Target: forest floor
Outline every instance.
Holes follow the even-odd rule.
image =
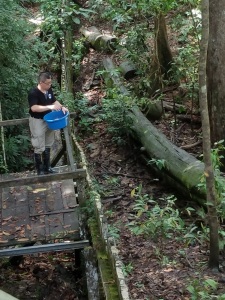
[[[89,52],[84,58],[80,75],[75,84],[75,90],[82,93],[89,101],[91,124],[85,133],[80,130],[78,121],[77,134],[88,161],[88,167],[92,177],[101,196],[102,203],[109,227],[109,233],[114,239],[119,250],[119,254],[124,266],[123,270],[125,274],[131,300],[154,300],[221,299],[217,296],[225,294],[224,279],[225,263],[223,250],[220,259],[220,272],[213,272],[208,269],[209,249],[209,235],[204,222],[195,211],[202,209],[197,204],[180,195],[163,180],[157,177],[143,158],[141,147],[130,137],[125,137],[123,145],[116,143],[109,132],[109,126],[103,121],[99,122],[99,117],[102,113],[102,105],[105,95],[103,82],[95,73],[101,65],[105,55],[90,48]],[[160,130],[173,143],[199,159],[202,153],[200,113],[191,117],[191,101],[185,101],[185,114],[179,119],[174,111],[165,110],[161,119],[153,122],[154,126]],[[193,239],[192,232],[187,232],[176,230],[177,234],[163,235],[163,217],[175,215],[178,210],[186,228],[192,224],[196,225],[195,231],[200,235]],[[168,88],[162,98],[173,106],[174,95],[180,91]],[[107,25],[95,19],[95,23],[85,25],[94,26],[101,30],[108,30]],[[175,204],[167,215],[166,208],[169,200],[176,198]],[[149,226],[148,233],[138,234],[144,226]],[[161,222],[157,233],[152,228],[157,222]],[[115,62],[119,59],[117,54],[111,54],[110,56]],[[155,212],[158,210],[160,217],[156,217],[157,213],[151,215],[149,211]],[[188,207],[193,207],[194,211],[188,214]],[[149,214],[153,222],[148,221]],[[173,225],[178,228],[179,224]]]
[[[219,284],[215,290],[215,295],[225,293],[223,271],[224,253],[221,253],[221,273],[213,273],[207,267],[209,256],[209,247],[207,235],[199,235],[199,239],[195,239],[188,243],[182,231],[175,236],[171,235],[166,238],[156,234],[151,234],[151,227],[148,234],[134,234],[130,229],[136,227],[136,233],[146,222],[146,212],[152,210],[165,207],[167,200],[176,197],[175,204],[172,211],[178,210],[187,227],[191,224],[196,224],[201,222],[197,214],[189,215],[186,209],[191,206],[195,210],[199,209],[197,204],[181,196],[161,179],[157,177],[146,162],[138,144],[131,138],[126,138],[123,145],[118,145],[110,134],[106,123],[98,121],[98,115],[102,113],[101,106],[104,94],[101,82],[97,86],[98,76],[93,77],[93,72],[104,56],[91,49],[85,59],[79,79],[83,81],[82,93],[88,98],[90,107],[95,106],[94,113],[89,114],[93,122],[88,131],[83,134],[78,125],[77,132],[82,147],[85,152],[88,162],[88,167],[92,177],[101,196],[105,216],[109,225],[109,234],[115,239],[122,261],[131,299],[142,300],[150,300],[213,299],[212,292],[213,288],[207,283],[209,278],[214,280]],[[174,114],[170,112],[166,116],[152,123],[165,134],[170,141],[174,141],[178,147],[187,145],[188,152],[197,157],[201,154],[202,146],[199,142],[199,134],[201,130],[201,122],[192,123],[185,121],[178,121],[176,130],[173,126]],[[162,217],[153,219],[153,223],[163,219],[166,213],[161,210]],[[168,92],[164,97],[169,101],[173,101]],[[199,290],[203,292],[202,296],[195,298]],[[191,294],[187,289],[190,285],[193,292]],[[140,212],[144,202],[144,211]],[[196,147],[192,145],[197,142]],[[100,109],[96,109],[96,104]]]

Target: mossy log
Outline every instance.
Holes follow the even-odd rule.
[[[193,156],[169,141],[166,136],[157,129],[143,114],[138,108],[134,108],[128,113],[132,120],[131,132],[143,146],[145,151],[149,155],[149,160],[152,159],[162,161],[160,172],[164,174],[171,184],[181,192],[196,200],[197,199],[199,203],[203,204],[206,196],[204,191],[197,186],[200,182],[204,173],[204,164]]]
[[[120,69],[122,74],[126,80],[128,80],[134,78],[137,74],[137,69],[135,65],[131,62],[126,60],[127,61],[123,61],[120,65]]]
[[[95,27],[93,26],[87,28],[81,27],[80,31],[82,34],[87,40],[95,50],[102,51],[111,51],[115,50],[116,46],[118,41],[116,37],[110,34],[102,33]]]

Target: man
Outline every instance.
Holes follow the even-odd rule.
[[[68,109],[61,105],[56,99],[51,88],[52,80],[51,74],[48,72],[41,72],[38,77],[38,85],[29,92],[28,96],[29,108],[30,106],[29,112],[30,116],[29,120],[29,124],[31,133],[31,142],[34,149],[34,156],[37,173],[39,175],[54,173],[50,166],[50,149],[54,142],[54,131],[49,129],[46,122],[43,119],[44,115],[45,115],[53,110],[62,110],[65,114]]]

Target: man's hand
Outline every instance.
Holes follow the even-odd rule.
[[[62,105],[57,101],[55,101],[52,106],[53,106],[52,110],[54,110],[58,111],[62,109]]]
[[[66,107],[62,106],[62,110],[64,114],[69,111],[68,110]]]

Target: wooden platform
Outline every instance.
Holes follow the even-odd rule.
[[[79,206],[77,201],[76,192],[74,188],[74,183],[72,179],[67,179],[58,182],[54,181],[52,182],[32,184],[32,185],[9,187],[0,188],[1,215],[0,216],[0,247],[6,247],[14,245],[21,245],[34,242],[35,243],[39,241],[42,243],[51,241],[60,243],[66,240],[77,241],[80,239],[79,232],[79,225],[78,214]],[[2,175],[2,181],[6,179],[18,178],[24,175],[19,174],[11,174],[9,175]]]

